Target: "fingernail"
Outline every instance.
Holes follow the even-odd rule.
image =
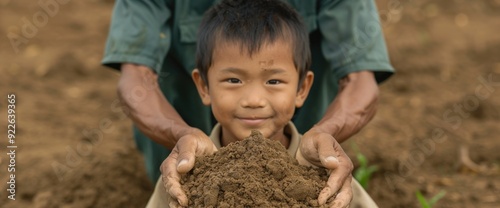
[[[178,164],[178,167],[188,163],[188,160],[186,159],[181,160]]]
[[[339,162],[337,158],[333,156],[330,156],[324,159],[326,160],[324,161],[329,162],[333,162],[338,163]]]

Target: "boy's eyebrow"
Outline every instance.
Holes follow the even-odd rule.
[[[244,70],[243,70],[239,68],[230,67],[222,69],[222,72],[227,72],[231,73],[240,74],[244,73]]]
[[[238,68],[233,67],[230,67],[222,69],[222,72],[230,73],[241,74],[246,74],[245,70]],[[264,71],[263,73],[269,74],[273,74],[286,73],[286,70],[279,68],[261,68],[265,70]]]
[[[269,74],[273,74],[286,73],[286,70],[279,68],[261,68],[264,69],[264,73]]]

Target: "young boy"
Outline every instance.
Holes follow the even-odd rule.
[[[297,13],[287,5],[277,0],[265,1],[257,0],[253,1],[242,1],[237,6],[224,1],[210,10],[205,16],[200,29],[197,53],[197,68],[192,73],[192,77],[203,103],[210,106],[214,116],[218,123],[212,131],[210,138],[218,149],[233,142],[241,140],[250,135],[251,130],[259,130],[266,138],[278,141],[287,148],[291,156],[296,157],[303,165],[305,161],[298,149],[301,137],[291,120],[296,108],[300,108],[307,97],[313,82],[313,73],[309,70],[311,59],[307,32]],[[171,205],[176,205],[176,201],[169,197],[161,180],[158,180],[153,195],[146,207],[165,207]],[[377,207],[357,182],[352,182],[354,196],[351,205],[357,204],[363,207]]]

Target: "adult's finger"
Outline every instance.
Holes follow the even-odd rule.
[[[320,153],[320,157],[325,158],[321,160],[324,166],[329,168],[331,170],[329,178],[326,186],[320,193],[318,197],[318,202],[323,205],[328,199],[334,195],[339,193],[340,190],[347,189],[352,191],[350,186],[348,187],[344,187],[347,180],[349,183],[352,179],[351,172],[353,168],[352,163],[346,154],[344,153],[339,144],[334,141],[332,146],[329,146],[333,148],[331,148],[324,146],[319,146],[322,150],[318,150]],[[332,155],[332,151],[335,152],[333,157]],[[334,159],[331,159],[332,156]]]
[[[177,166],[176,169],[179,173],[186,173],[191,170],[194,166],[195,161],[195,157],[198,143],[197,144],[196,139],[191,138],[189,138],[193,136],[189,135],[180,139],[176,145],[175,149],[176,148],[178,152],[176,163]]]
[[[324,167],[331,170],[338,168],[340,164],[339,158],[343,152],[339,152],[338,146],[340,146],[335,140],[332,136],[325,134],[320,134],[316,145],[320,161],[323,166]]]
[[[177,164],[178,154],[177,149],[174,149],[167,159],[163,162],[161,167],[162,171],[162,181],[167,193],[178,202],[181,206],[188,206],[188,201],[187,197],[181,187],[180,182],[180,175],[177,169]]]
[[[343,184],[341,189],[340,189],[332,202],[330,207],[334,207],[336,208],[340,207],[341,208],[345,208],[349,207],[350,203],[351,202],[353,197],[353,193],[351,184],[352,180],[352,176],[349,177],[349,178],[345,180],[344,184]]]
[[[331,207],[348,207],[353,195],[351,186],[352,176],[349,177],[342,181],[336,180],[335,177],[330,176],[329,181],[328,179],[327,185],[320,193],[318,197],[318,201],[320,205],[326,204],[332,196],[334,197],[333,201],[330,203]]]
[[[178,203],[178,202],[174,200],[170,200],[169,203],[168,207],[171,208],[177,208],[181,207]]]
[[[177,171],[180,173],[186,173],[191,170],[194,166],[195,162],[195,158],[196,156],[213,154],[217,149],[213,143],[203,132],[200,131],[192,134],[186,135],[180,139],[177,143],[175,148],[178,150],[179,154],[177,160]]]

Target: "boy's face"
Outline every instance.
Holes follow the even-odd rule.
[[[313,77],[312,72],[308,72],[301,86],[299,86],[299,73],[295,67],[290,46],[282,41],[276,41],[275,43],[263,45],[258,53],[254,53],[252,57],[240,51],[240,46],[236,44],[223,44],[215,49],[213,55],[212,64],[207,73],[208,87],[202,79],[197,69],[193,72],[193,76],[204,105],[211,105],[214,116],[222,126],[222,134],[226,141],[235,141],[242,140],[249,135],[252,129],[260,130],[266,138],[280,141],[285,138],[283,131],[284,127],[292,118],[295,108],[302,106],[312,84]]]

